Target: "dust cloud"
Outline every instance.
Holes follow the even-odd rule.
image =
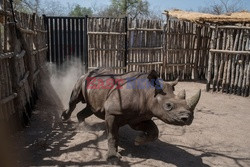
[[[48,62],[43,70],[43,74],[41,79],[41,83],[40,89],[41,87],[41,92],[40,92],[43,99],[43,102],[46,102],[55,106],[57,106],[58,111],[60,111],[60,113],[64,110],[68,108],[68,103],[70,98],[71,92],[75,84],[79,77],[85,73],[84,66],[79,59],[75,59],[74,61],[66,62],[59,66],[53,63]]]

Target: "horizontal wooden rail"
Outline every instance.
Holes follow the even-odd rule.
[[[47,50],[48,48],[49,47],[46,47],[42,48],[38,50],[33,50],[33,55]]]
[[[1,53],[0,55],[0,59],[4,59],[13,57],[14,56],[14,52],[9,52],[5,53]]]
[[[188,65],[186,66],[190,65],[194,66],[194,63],[176,63],[168,64],[167,62],[166,66],[184,66]]]
[[[164,48],[162,47],[155,47],[145,48],[147,47],[136,48],[130,47],[132,48],[128,48],[128,50],[160,50]]]
[[[13,93],[13,94],[5,98],[0,100],[0,104],[5,104],[10,101],[17,97],[17,93]]]
[[[22,32],[30,35],[33,35],[38,34],[34,31],[29,29],[25,29],[19,26],[16,27]]]
[[[116,49],[110,48],[112,49],[106,48],[89,48],[89,51],[125,51],[125,49]]]
[[[201,50],[205,50],[209,51],[209,48],[198,48],[200,49],[194,48],[178,48],[174,49],[176,48],[172,48],[170,49],[166,49],[166,51],[184,51],[182,52],[187,51],[192,51]]]
[[[215,29],[217,28],[222,29],[245,29],[250,30],[250,27],[244,26],[210,26],[210,28]]]
[[[237,51],[223,50],[214,49],[210,49],[209,51],[215,53],[219,53],[234,54],[239,54],[250,55],[250,51]]]
[[[25,55],[26,51],[24,50],[22,50],[21,53],[17,54],[16,56],[17,58],[21,58]]]
[[[34,31],[41,33],[47,33],[47,31],[45,30],[35,29]]]
[[[121,32],[88,32],[89,35],[127,35],[127,33]]]
[[[158,31],[163,32],[163,29],[157,29],[143,28],[129,28],[128,31]]]
[[[154,65],[163,64],[163,62],[130,62],[132,63],[128,63],[128,65]]]
[[[27,71],[24,76],[23,78],[18,84],[19,87],[22,87],[25,83],[26,82],[29,75],[29,71]]]
[[[197,36],[197,34],[191,33],[187,33],[173,32],[166,32],[166,35],[186,35]]]
[[[126,69],[126,67],[88,67],[88,69],[94,69],[103,68],[116,69]]]

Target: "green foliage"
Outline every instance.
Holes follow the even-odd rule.
[[[149,14],[149,4],[147,0],[112,0],[111,5],[99,12],[98,14],[103,16],[116,17],[123,17],[128,16],[134,19],[136,18],[147,17]]]
[[[79,17],[83,16],[82,17],[86,15],[91,16],[93,15],[93,12],[91,8],[81,7],[79,4],[75,6],[73,10],[69,13],[69,16]]]

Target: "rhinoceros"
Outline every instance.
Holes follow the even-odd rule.
[[[69,108],[62,113],[62,118],[64,121],[69,119],[78,102],[86,103],[86,107],[76,115],[80,123],[93,114],[99,118],[105,120],[108,138],[108,148],[107,159],[121,157],[118,151],[118,131],[120,127],[128,124],[132,129],[144,132],[135,138],[135,145],[141,145],[155,140],[158,138],[159,130],[151,118],[156,117],[166,123],[179,126],[189,125],[192,123],[194,115],[194,110],[200,98],[201,90],[199,90],[194,96],[189,99],[185,100],[185,90],[180,91],[176,96],[174,93],[174,87],[179,81],[166,82],[160,79],[157,72],[153,70],[148,73],[134,72],[130,72],[123,74],[114,74],[108,69],[97,69],[87,73],[79,78],[74,87],[69,102]]]

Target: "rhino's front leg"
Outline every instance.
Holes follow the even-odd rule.
[[[155,123],[151,120],[146,120],[148,121],[145,121],[135,124],[130,125],[130,127],[134,129],[134,130],[143,131],[143,133],[135,138],[135,145],[142,145],[155,140],[158,138],[159,131]]]
[[[118,152],[118,138],[119,138],[118,134],[119,126],[117,122],[116,117],[113,115],[106,115],[105,117],[106,127],[107,125],[108,142],[108,147],[107,160],[113,158],[121,158],[121,156]]]

